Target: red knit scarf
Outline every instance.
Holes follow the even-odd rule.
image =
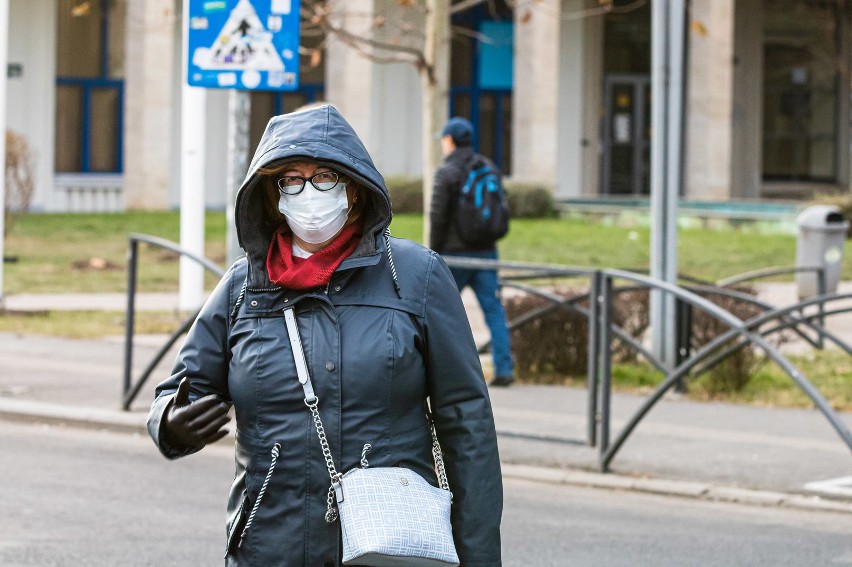
[[[292,235],[276,232],[270,244],[267,257],[267,269],[271,282],[289,289],[310,289],[328,284],[335,269],[354,251],[361,239],[361,227],[357,223],[346,226],[330,244],[306,258],[292,257]]]

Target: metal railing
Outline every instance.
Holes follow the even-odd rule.
[[[134,385],[132,381],[133,341],[135,322],[135,305],[139,251],[139,244],[143,243],[168,250],[190,259],[220,277],[224,274],[223,270],[209,259],[196,255],[179,247],[176,243],[154,236],[131,233],[129,237],[128,266],[127,307],[125,336],[123,388],[122,409],[128,410],[144,384],[153,371],[179,338],[188,331],[198,315],[198,310],[183,321],[149,362]]]
[[[766,337],[789,328],[798,331],[804,326],[817,332],[819,341],[808,341],[821,348],[826,338],[852,356],[852,347],[822,326],[826,317],[851,312],[852,307],[825,310],[828,303],[852,300],[852,294],[825,294],[779,308],[737,291],[692,279],[694,290],[661,281],[638,273],[625,270],[575,267],[455,257],[445,257],[447,264],[457,268],[503,270],[502,284],[546,299],[550,304],[528,312],[509,322],[510,328],[517,328],[558,309],[575,312],[588,319],[587,393],[588,397],[587,444],[599,450],[598,462],[601,471],[606,472],[615,456],[637,426],[667,391],[687,377],[707,370],[740,348],[751,346],[759,348],[789,376],[825,416],[847,446],[852,451],[852,434],[820,393],[794,365]],[[636,338],[612,322],[613,299],[618,292],[637,289],[657,290],[674,296],[681,305],[699,309],[725,324],[729,328],[696,350],[685,349],[674,368],[668,368]],[[611,431],[612,345],[614,336],[626,343],[663,374],[664,378],[613,439]],[[191,259],[221,278],[223,270],[209,260],[186,251],[173,242],[146,235],[130,234],[127,317],[125,342],[124,409],[128,408],[151,373],[178,338],[187,331],[197,316],[197,312],[186,319],[151,360],[136,383],[131,381],[136,284],[139,244],[144,243],[166,249]],[[589,293],[569,298],[520,282],[544,278],[580,278],[588,281]],[[702,296],[698,292],[717,294],[749,302],[763,310],[761,314],[744,321]],[[727,286],[781,272],[764,270],[725,280]],[[805,315],[802,310],[811,306],[818,307],[818,314]],[[629,281],[632,287],[615,287],[615,281]],[[798,272],[803,268],[771,269]],[[767,324],[775,324],[767,329],[760,329]],[[539,439],[534,434],[525,437]]]
[[[852,347],[823,327],[826,317],[852,311],[848,308],[826,311],[826,303],[852,299],[852,294],[824,294],[780,309],[742,293],[719,286],[709,286],[702,282],[694,290],[665,282],[627,270],[582,268],[454,257],[445,257],[448,265],[459,268],[500,270],[514,272],[501,278],[502,284],[547,299],[552,304],[529,311],[508,323],[511,330],[557,309],[566,309],[586,316],[589,322],[587,384],[588,405],[587,426],[587,444],[599,447],[599,468],[606,472],[618,451],[636,427],[663,395],[697,369],[705,371],[739,349],[750,345],[759,348],[789,376],[825,416],[847,446],[852,450],[852,434],[820,393],[806,378],[766,337],[789,328],[800,334],[803,326],[817,331],[818,341],[808,341],[820,349],[827,338],[852,356]],[[695,351],[684,349],[675,368],[669,368],[637,340],[612,322],[613,296],[620,291],[639,288],[659,291],[673,295],[681,305],[699,309],[726,325],[729,329]],[[664,379],[628,421],[615,438],[611,441],[612,341],[614,336],[628,344],[664,375]],[[589,293],[569,298],[517,282],[521,280],[554,277],[581,277],[589,280]],[[742,320],[699,294],[699,290],[750,302],[764,311],[748,321]],[[764,269],[725,280],[727,286],[767,276],[798,271],[817,271],[821,290],[825,290],[822,269],[817,267]],[[630,281],[635,287],[617,289],[614,280]],[[802,310],[815,305],[819,311],[814,315],[803,315]],[[760,327],[773,321],[774,327],[761,331]],[[732,346],[725,346],[737,337],[743,339]],[[588,301],[589,309],[578,306]]]

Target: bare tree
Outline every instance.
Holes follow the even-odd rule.
[[[6,149],[5,176],[6,184],[4,213],[5,217],[4,226],[4,236],[8,234],[18,216],[28,213],[34,190],[33,167],[33,159],[31,151],[27,142],[23,135],[7,129],[6,136]]]
[[[497,14],[496,0],[396,0],[396,9],[383,14],[359,13],[350,7],[344,8],[344,2],[325,0],[303,0],[301,4],[303,24],[302,35],[319,36],[326,38],[312,47],[299,49],[308,58],[310,66],[319,66],[326,41],[332,37],[375,63],[405,63],[413,65],[419,73],[422,90],[423,203],[424,217],[424,243],[429,243],[429,214],[433,173],[440,160],[440,146],[435,134],[448,118],[449,68],[449,45],[451,34],[462,35],[487,43],[490,39],[475,31],[450,25],[450,16],[485,4],[490,13]],[[608,13],[626,13],[646,5],[649,0],[635,0],[617,5],[613,0],[599,0],[599,7],[574,13],[552,13],[553,17],[576,19],[604,15]],[[522,24],[530,19],[531,11],[538,9],[539,0],[505,0],[506,5],[521,13],[517,19]],[[352,21],[359,22],[358,26],[351,25]]]

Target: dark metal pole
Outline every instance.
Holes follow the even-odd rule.
[[[599,321],[600,299],[601,271],[595,271],[590,278],[590,291],[588,297],[589,302],[588,317],[588,350],[587,357],[588,423],[587,440],[589,447],[595,447],[597,440],[597,425],[599,421],[597,400],[598,396],[598,383],[600,350]]]
[[[131,387],[132,361],[134,326],[136,281],[137,277],[138,247],[138,241],[131,237],[129,240],[128,261],[128,275],[127,298],[126,321],[125,335],[124,366],[123,397],[126,396]]]
[[[611,292],[612,280],[607,274],[601,274],[600,291],[599,327],[600,343],[600,381],[599,385],[601,418],[600,427],[600,472],[607,472],[608,467],[605,463],[604,458],[609,446],[610,436],[611,368],[612,349],[611,344],[611,308],[612,296]]]

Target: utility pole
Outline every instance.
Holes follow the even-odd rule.
[[[226,264],[230,265],[243,254],[239,245],[236,231],[235,218],[235,201],[236,195],[245,177],[248,166],[249,124],[250,120],[251,96],[249,92],[235,89],[229,91],[229,121],[228,164],[226,200],[226,233],[227,237],[226,254]]]
[[[206,109],[206,89],[188,86],[189,16],[189,0],[183,0],[183,72],[181,110],[181,163],[180,192],[180,248],[204,258],[205,167]],[[203,302],[203,266],[182,255],[180,261],[179,296],[179,308],[184,311],[196,310]]]
[[[655,0],[651,3],[652,15],[652,82],[651,205],[652,220],[650,262],[650,276],[676,285],[678,268],[677,249],[677,210],[682,177],[682,161],[685,19],[685,0]],[[652,290],[650,301],[650,317],[654,355],[668,368],[674,368],[676,359],[675,297],[660,291]]]
[[[0,0],[0,74],[0,123],[0,153],[4,166],[0,181],[0,222],[0,311],[5,307],[5,299],[3,278],[5,257],[5,214],[6,192],[5,179],[6,129],[7,72],[8,56],[9,0]]]
[[[426,0],[424,57],[427,68],[420,70],[422,93],[422,129],[423,151],[422,155],[423,183],[423,208],[424,212],[423,233],[423,244],[428,247],[430,238],[430,229],[429,214],[431,206],[432,183],[435,170],[441,159],[440,143],[436,136],[438,130],[446,121],[448,117],[447,100],[449,88],[448,80],[449,56],[449,0]]]

